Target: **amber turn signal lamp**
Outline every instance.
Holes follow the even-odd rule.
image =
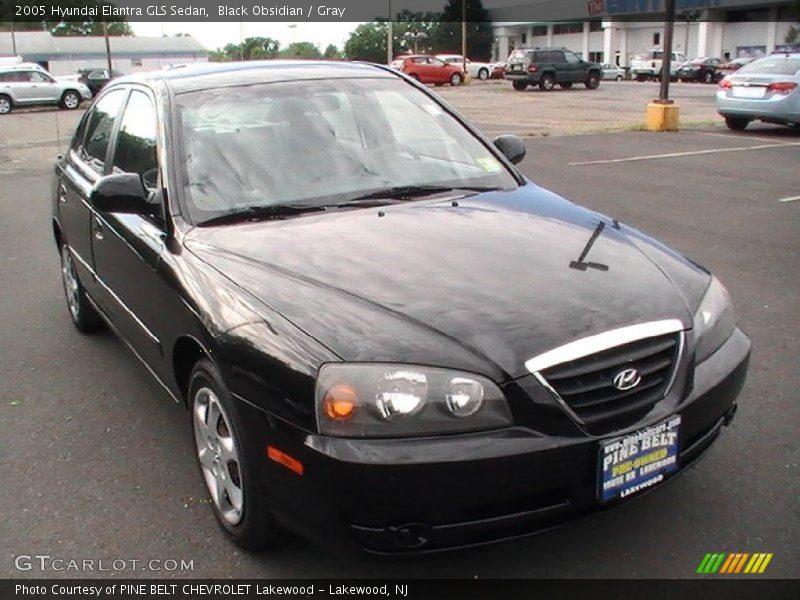
[[[272,460],[280,464],[299,475],[303,475],[304,471],[304,468],[302,463],[296,459],[290,456],[273,446],[267,446],[267,456]]]
[[[337,421],[342,421],[347,420],[354,415],[356,408],[357,395],[354,389],[347,385],[339,384],[329,388],[323,399],[323,406],[326,416],[331,419]]]

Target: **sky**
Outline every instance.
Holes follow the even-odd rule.
[[[165,34],[170,36],[180,33],[187,33],[191,35],[210,50],[224,47],[228,43],[239,43],[240,39],[259,36],[273,38],[280,42],[282,48],[294,42],[309,41],[318,45],[323,52],[329,44],[334,44],[341,50],[350,33],[360,24],[353,22],[306,22],[298,23],[276,22],[184,22],[130,22],[131,26],[137,36],[161,36]]]

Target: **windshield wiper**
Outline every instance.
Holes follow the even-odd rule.
[[[343,206],[368,200],[380,199],[393,200],[405,200],[422,197],[438,193],[444,193],[456,191],[470,191],[479,192],[496,191],[503,188],[492,186],[460,186],[422,185],[411,185],[409,186],[398,186],[385,188],[355,197],[339,205]]]
[[[325,210],[324,206],[314,205],[305,205],[277,204],[276,205],[256,206],[246,207],[225,212],[215,217],[209,218],[197,224],[203,226],[223,224],[262,219],[276,219],[298,215],[311,212],[320,212]]]

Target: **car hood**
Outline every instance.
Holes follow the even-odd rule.
[[[191,229],[184,242],[188,249],[346,361],[402,361],[461,368],[504,380],[526,375],[524,364],[529,358],[573,340],[626,325],[675,317],[690,328],[691,312],[684,294],[672,282],[696,278],[696,267],[615,221],[575,205],[530,183],[510,192],[489,192],[457,200],[440,199],[407,203],[376,209],[347,210],[286,219]]]

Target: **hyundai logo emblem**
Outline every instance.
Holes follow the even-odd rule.
[[[616,388],[622,391],[626,391],[637,387],[641,381],[641,376],[638,370],[634,368],[629,368],[624,370],[623,370],[616,374],[613,379],[613,383]]]

